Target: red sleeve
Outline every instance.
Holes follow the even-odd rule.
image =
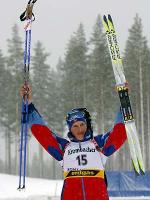
[[[55,159],[59,161],[63,159],[63,153],[64,153],[61,147],[61,146],[57,140],[57,137],[47,126],[38,124],[33,124],[35,125],[32,125],[31,129],[32,133],[34,136],[38,141],[44,148],[47,152],[51,154]],[[68,141],[62,138],[62,142],[67,143]],[[59,139],[60,141],[60,136]]]
[[[104,143],[103,151],[102,151],[106,156],[110,156],[111,155],[116,151],[123,145],[127,138],[125,127],[126,126],[122,123],[117,123],[114,127],[112,131],[110,133],[108,138],[107,139],[105,145]]]

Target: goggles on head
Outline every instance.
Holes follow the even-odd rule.
[[[86,120],[85,117],[85,113],[78,110],[73,110],[67,114],[66,120],[68,124],[77,120],[77,119],[81,119]]]

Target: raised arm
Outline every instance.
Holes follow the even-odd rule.
[[[28,107],[28,122],[29,128],[30,128],[33,135],[49,154],[51,154],[56,160],[61,161],[63,158],[64,149],[66,145],[69,141],[68,141],[65,139],[56,134],[54,131],[47,127],[45,122],[42,117],[39,113],[37,109],[35,107],[33,103],[31,103],[32,97],[32,91],[30,86],[27,87],[29,88],[25,88],[23,85],[20,91],[21,96],[24,97],[26,93],[26,95],[28,95],[29,106]]]
[[[113,154],[115,152],[123,145],[127,138],[126,133],[125,126],[123,120],[122,114],[120,110],[117,114],[116,120],[113,129],[111,131],[103,135],[99,135],[95,137],[95,140],[101,149],[103,154],[107,156],[109,156]]]

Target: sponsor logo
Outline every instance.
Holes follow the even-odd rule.
[[[88,177],[92,176],[96,176],[99,177],[104,178],[104,171],[102,170],[89,170],[91,169],[87,170],[86,169],[84,170],[77,170],[79,171],[74,170],[69,172],[65,175],[65,178],[72,177],[80,176],[80,177],[84,176],[82,177],[86,176],[90,176]]]
[[[68,155],[69,155],[82,152],[95,152],[95,148],[85,147],[87,148],[83,148],[71,149],[68,150]]]

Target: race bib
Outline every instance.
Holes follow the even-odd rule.
[[[107,157],[105,156],[101,153],[97,151],[93,142],[91,141],[87,141],[85,142],[78,143],[74,142],[71,142],[67,147],[64,154],[63,161],[63,166],[64,172],[75,170],[89,169],[93,169],[104,170],[104,164],[106,161]]]

